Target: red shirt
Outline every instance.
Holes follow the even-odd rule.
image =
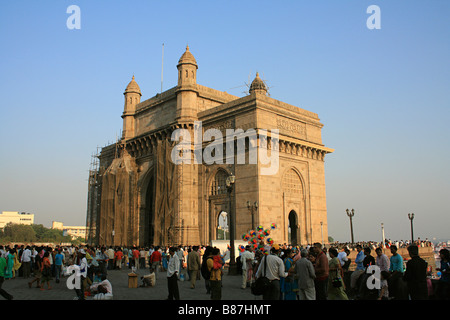
[[[123,256],[123,253],[121,251],[117,251],[116,253],[115,251],[115,257],[117,260],[121,260]]]
[[[155,250],[152,254],[150,258],[150,262],[160,262],[162,257],[160,252],[157,250]]]
[[[135,258],[139,258],[140,255],[139,251],[135,249],[133,252],[133,257]]]

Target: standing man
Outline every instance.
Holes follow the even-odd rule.
[[[107,267],[109,259],[109,257],[106,252],[106,248],[105,247],[101,247],[101,251],[100,252],[97,256],[97,260],[99,264],[99,268],[101,273],[107,275]]]
[[[280,300],[280,277],[285,277],[288,275],[285,271],[285,267],[283,262],[278,256],[280,248],[278,244],[274,244],[269,255],[265,255],[262,259],[260,263],[257,271],[255,275],[256,278],[263,276],[267,277],[270,281],[271,284],[269,289],[263,294],[263,300]],[[264,266],[266,260],[266,269]]]
[[[161,266],[162,262],[162,255],[159,246],[156,246],[149,259],[149,263],[152,269],[154,270],[155,274],[155,280],[157,277],[157,273],[158,275],[157,269],[158,271],[158,266]]]
[[[352,290],[355,290],[356,288],[357,281],[362,274],[363,274],[365,270],[363,262],[365,257],[361,244],[356,246],[357,251],[357,255],[355,259],[356,267],[356,268],[351,275],[350,282],[350,286]]]
[[[383,253],[382,248],[378,247],[375,251],[377,256],[376,259],[376,264],[380,269],[380,271],[385,271],[389,272],[390,264],[389,258],[388,258],[386,254]]]
[[[176,252],[176,248],[170,246],[169,251],[170,258],[169,260],[167,272],[168,286],[168,300],[180,300],[178,285],[177,280],[178,282],[178,275],[180,271],[180,261],[178,255],[174,252]]]
[[[389,294],[391,297],[398,298],[400,297],[402,285],[404,268],[403,267],[403,259],[401,255],[397,253],[397,245],[391,245],[390,250],[392,255],[390,258],[390,264],[389,271],[391,275],[388,281],[389,290]]]
[[[58,283],[60,282],[60,279],[62,271],[64,256],[61,251],[61,248],[58,248],[58,252],[55,256],[55,263],[56,278],[55,282]]]
[[[84,289],[84,282],[87,277],[87,273],[88,265],[86,257],[86,253],[84,249],[80,249],[78,253],[80,264],[79,262],[80,285],[80,289],[75,288],[76,293],[78,298],[78,300],[85,300]]]
[[[311,261],[307,258],[308,254],[307,250],[303,249],[300,252],[301,258],[295,262],[295,274],[297,275],[298,279],[299,296],[300,300],[315,300],[316,298],[315,285],[314,281],[316,277],[314,267]]]
[[[247,245],[244,252],[240,255],[240,259],[242,264],[242,281],[241,288],[244,289],[247,287],[247,282],[251,282],[251,278],[252,266],[254,259],[254,253],[253,253],[250,245]]]
[[[115,252],[112,246],[111,245],[107,251],[106,251],[108,258],[108,265],[107,269],[109,270],[113,270],[114,268],[114,260]]]
[[[32,252],[31,254],[30,246],[27,246],[23,252],[21,258],[22,265],[23,271],[23,277],[26,279],[28,279],[31,273],[31,258]]]
[[[419,257],[419,250],[417,245],[411,245],[407,248],[409,254],[411,258],[407,263],[405,272],[403,277],[407,284],[408,292],[410,296],[411,300],[428,300],[427,275],[427,262]]]
[[[187,256],[187,266],[189,274],[191,285],[191,289],[194,289],[198,274],[199,274],[200,266],[200,256],[198,251],[199,247],[198,246],[194,246]]]
[[[314,243],[314,251],[316,255],[314,267],[315,271],[315,282],[316,300],[327,300],[328,283],[329,267],[328,263],[328,259],[325,253],[323,252],[321,243]]]

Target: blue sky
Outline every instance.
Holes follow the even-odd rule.
[[[5,1],[0,4],[0,52],[1,124],[0,211],[23,211],[35,213],[35,222],[50,226],[53,219],[68,225],[84,225],[86,216],[87,180],[91,156],[98,148],[115,140],[122,127],[123,91],[134,73],[145,99],[154,96],[161,88],[161,49],[164,42],[164,90],[176,85],[176,64],[188,43],[199,65],[197,79],[200,84],[241,96],[257,70],[269,84],[271,97],[317,113],[324,124],[322,136],[325,145],[336,150],[325,161],[329,235],[340,241],[349,241],[349,221],[344,209],[355,208],[354,227],[356,240],[379,240],[381,236],[380,224],[384,223],[386,237],[393,239],[410,239],[408,212],[415,212],[414,231],[416,238],[448,238],[450,181],[449,157],[450,83],[450,2],[444,0],[422,1],[252,1],[62,1]],[[370,30],[366,27],[367,7],[374,4],[381,9],[381,30]],[[68,6],[79,5],[81,12],[81,30],[69,30],[66,25]]]

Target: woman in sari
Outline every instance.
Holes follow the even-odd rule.
[[[14,278],[14,253],[15,249],[10,249],[7,255],[7,265],[5,270],[5,274],[4,278],[6,279],[9,279]]]
[[[280,278],[280,285],[281,291],[283,294],[283,300],[296,300],[296,297],[298,289],[298,282],[294,280],[294,275],[290,275],[285,278]],[[288,272],[291,268],[295,267],[295,264],[293,260],[293,253],[291,249],[286,249],[284,254],[285,258],[284,259],[285,271]]]
[[[18,273],[18,271],[22,264],[19,260],[18,255],[18,253],[16,249],[14,249],[14,254],[13,252],[14,259],[13,257],[14,262],[13,269],[13,278],[15,278],[16,270]]]
[[[335,248],[330,248],[329,253],[331,260],[329,261],[328,294],[328,300],[348,300],[348,297],[345,291],[345,285],[343,279],[343,271],[339,259],[337,258],[338,252]]]

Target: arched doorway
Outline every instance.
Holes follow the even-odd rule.
[[[229,219],[228,214],[227,212],[222,210],[219,214],[217,220],[216,240],[225,240],[230,239],[229,230],[228,217]]]
[[[289,213],[288,218],[288,238],[289,244],[293,245],[294,246],[298,245],[298,220],[297,213],[293,210],[292,209]]]
[[[146,193],[144,223],[144,246],[148,246],[154,244],[154,224],[155,220],[154,207],[154,178],[152,177],[149,182]]]
[[[212,240],[223,240],[225,236],[229,240],[229,235],[228,230],[220,229],[223,226],[228,226],[228,223],[224,224],[223,219],[222,213],[225,212],[227,213],[227,220],[229,219],[228,214],[230,206],[229,201],[226,185],[226,178],[230,175],[223,169],[219,168],[214,175],[210,181],[208,187],[209,198],[208,196],[209,204],[209,212],[208,221],[209,225],[208,227],[209,231],[207,236],[208,242]]]

